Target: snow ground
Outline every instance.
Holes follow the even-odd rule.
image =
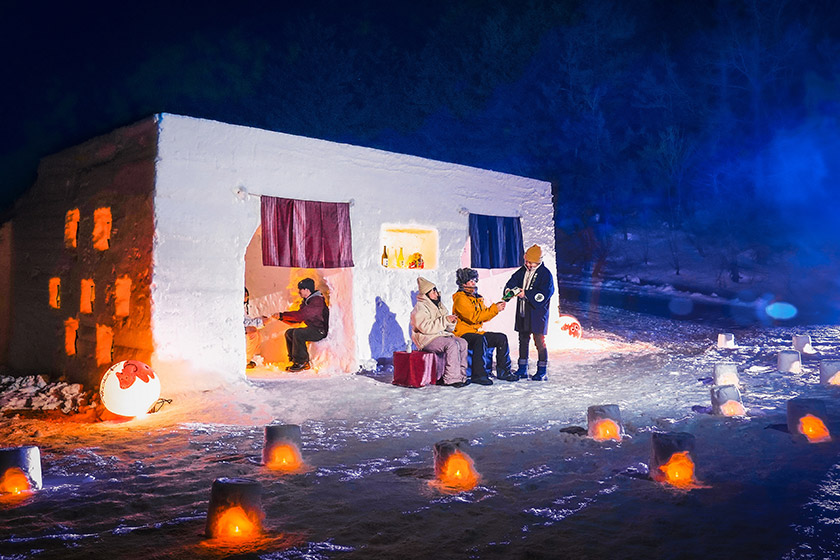
[[[0,503],[0,558],[220,558],[235,555],[267,559],[390,558],[778,558],[787,560],[830,558],[840,547],[840,485],[839,442],[805,445],[777,428],[786,422],[785,402],[796,395],[824,399],[829,413],[829,429],[840,435],[838,388],[819,385],[818,361],[840,356],[840,330],[832,326],[747,328],[735,330],[737,349],[717,349],[718,328],[707,324],[682,322],[613,309],[564,303],[564,310],[580,318],[585,338],[575,347],[550,353],[549,382],[497,382],[492,386],[402,388],[392,385],[390,372],[280,374],[278,379],[254,380],[223,390],[169,396],[174,402],[157,414],[125,423],[73,424],[18,418],[0,419],[0,435],[5,446],[38,444],[42,449],[45,488],[20,504]],[[251,477],[262,484],[267,536],[231,549],[202,537],[212,480],[222,477]],[[685,492],[655,483],[646,478],[652,431],[687,431],[697,438],[695,460],[702,487]],[[449,495],[431,488],[433,443],[455,437],[466,437],[482,482],[472,491]],[[282,476],[260,465],[264,425],[273,422],[301,424],[306,472]],[[714,362],[737,361],[747,418],[723,418],[705,414]],[[622,442],[601,443],[560,430],[570,426],[585,426],[588,405],[619,403],[627,436]],[[800,375],[776,372],[776,353],[790,347],[792,334],[810,333],[817,355],[805,356]]]

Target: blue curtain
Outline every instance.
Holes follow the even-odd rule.
[[[499,268],[512,268],[521,266],[524,261],[524,251],[520,217],[509,217],[469,214],[469,230],[471,246],[471,267],[488,269]]]

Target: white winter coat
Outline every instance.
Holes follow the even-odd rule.
[[[422,293],[417,296],[417,302],[411,314],[412,340],[421,351],[426,345],[434,339],[441,336],[450,337],[455,335],[453,333],[456,323],[448,321],[446,317],[451,314],[443,303],[438,306]]]

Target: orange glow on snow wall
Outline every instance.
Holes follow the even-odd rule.
[[[105,325],[97,324],[96,327],[96,361],[98,366],[109,364],[113,361],[113,332],[112,328]]]
[[[117,278],[115,282],[115,315],[118,317],[125,317],[129,316],[130,310],[130,301],[132,281],[128,275],[124,275],[124,276]]]
[[[95,284],[93,279],[83,279],[81,282],[80,312],[83,313],[89,314],[93,312],[93,306],[95,299]]]
[[[49,280],[49,306],[55,309],[60,309],[61,303],[60,295],[60,291],[61,283],[60,278],[54,277]]]
[[[112,225],[112,218],[110,208],[99,208],[94,211],[94,226],[92,238],[94,248],[100,251],[104,251],[110,249],[110,241]]]
[[[78,208],[67,211],[65,219],[65,224],[64,237],[65,247],[70,248],[77,248],[77,242],[78,226],[80,218],[80,212]]]
[[[77,351],[77,338],[79,325],[79,321],[72,318],[70,318],[64,321],[65,331],[65,351],[68,356],[74,356]]]

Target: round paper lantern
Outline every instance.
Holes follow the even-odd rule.
[[[568,315],[561,315],[558,320],[560,327],[560,331],[567,337],[575,339],[580,339],[582,335],[582,328],[579,321],[575,317]]]
[[[149,366],[137,360],[126,360],[113,365],[105,373],[100,384],[100,399],[107,410],[116,415],[132,417],[144,414],[150,409],[159,398],[161,387],[159,378]]]

